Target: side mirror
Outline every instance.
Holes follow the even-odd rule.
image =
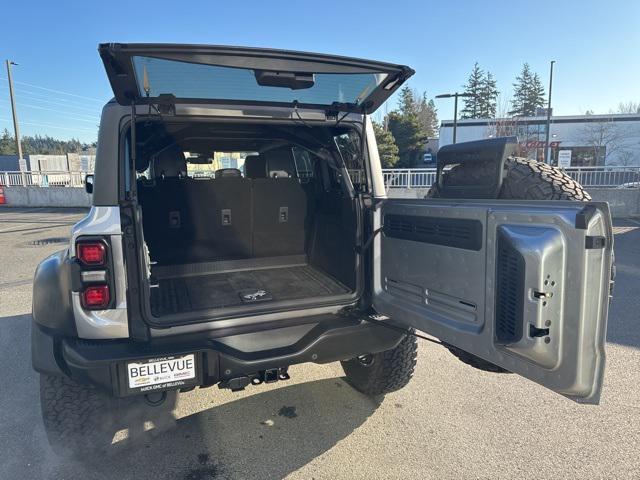
[[[94,175],[92,174],[87,174],[85,177],[85,190],[88,194],[92,194],[93,193],[94,181]]]

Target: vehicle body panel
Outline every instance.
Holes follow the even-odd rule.
[[[453,201],[431,200],[390,200],[382,208],[384,229],[375,246],[374,306],[378,312],[392,317],[393,321],[420,329],[450,344],[574,399],[596,404],[599,398],[605,355],[604,348],[609,295],[609,286],[613,237],[607,204],[558,201]],[[595,237],[605,244],[600,248],[584,247]],[[585,211],[588,222],[583,226]],[[474,236],[478,242],[468,242]]]

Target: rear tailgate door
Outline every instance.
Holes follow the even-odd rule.
[[[270,49],[222,46],[160,44],[112,44],[100,44],[99,50],[116,99],[122,105],[137,103],[157,103],[167,98],[176,103],[215,103],[249,105],[298,106],[302,108],[319,108],[327,110],[372,113],[407,79],[415,72],[407,66],[338,56]]]

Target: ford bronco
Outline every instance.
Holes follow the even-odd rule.
[[[79,451],[109,439],[128,408],[162,409],[180,392],[216,385],[231,390],[288,379],[292,364],[342,361],[347,382],[363,394],[380,396],[406,386],[415,368],[417,330],[430,335],[466,363],[485,370],[515,373],[579,402],[598,403],[605,364],[604,349],[612,263],[612,227],[607,204],[592,202],[583,188],[558,168],[514,156],[514,138],[504,138],[446,146],[439,151],[437,180],[426,199],[388,199],[370,115],[415,72],[407,66],[338,56],[256,48],[153,44],[101,44],[98,48],[115,97],[102,110],[94,178],[86,179],[93,205],[86,217],[74,226],[68,248],[45,259],[34,274],[32,362],[40,376],[42,413],[48,437],[55,449]]]

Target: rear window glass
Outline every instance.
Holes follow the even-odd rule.
[[[244,166],[245,158],[250,155],[256,155],[256,152],[246,152],[214,152],[204,156],[208,157],[211,163],[194,163],[190,162],[191,158],[197,156],[189,152],[187,154],[187,176],[192,178],[205,177],[214,177],[216,171],[224,169],[238,169],[244,177]],[[201,157],[204,155],[197,155]]]
[[[351,131],[334,137],[337,146],[342,156],[352,183],[355,189],[362,192],[366,191],[366,177],[363,159],[361,153],[361,138],[357,131]]]
[[[296,170],[299,178],[302,179],[309,179],[314,177],[314,171],[313,160],[311,155],[308,151],[298,147],[294,147],[293,150],[292,149],[294,158]]]
[[[351,74],[319,73],[314,75],[315,83],[309,88],[293,90],[283,87],[266,86],[258,84],[253,70],[247,69],[197,64],[156,58],[135,56],[133,59],[140,95],[146,97],[145,82],[149,89],[149,97],[156,97],[162,94],[172,94],[179,99],[207,99],[249,101],[278,102],[290,103],[297,100],[300,104],[321,105],[330,105],[335,102],[359,104],[366,100],[373,90],[386,79],[387,74],[379,73],[355,73]]]

